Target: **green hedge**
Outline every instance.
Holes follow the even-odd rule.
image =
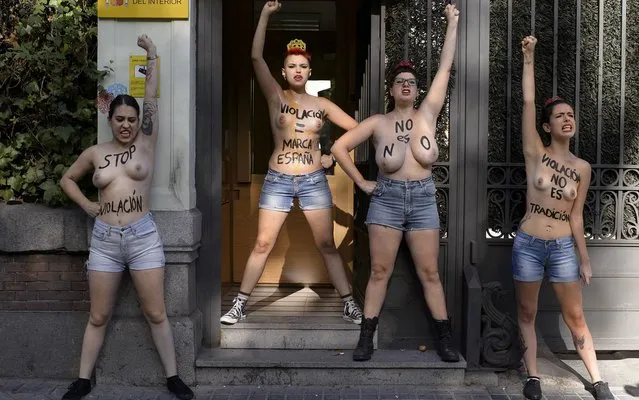
[[[97,124],[96,96],[98,83],[104,75],[97,67],[97,21],[95,0],[48,1],[44,0],[1,0],[3,45],[0,49],[0,201],[16,199],[32,202],[41,202],[55,207],[68,201],[57,184],[64,172],[83,150],[96,142]],[[91,190],[86,181],[82,187]]]

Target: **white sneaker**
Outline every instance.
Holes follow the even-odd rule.
[[[352,298],[344,302],[343,319],[347,320],[359,325],[362,321],[363,314],[360,308],[353,298]]]
[[[233,305],[231,309],[224,315],[220,318],[220,322],[225,325],[233,325],[241,320],[245,319],[247,315],[245,309],[246,304],[246,300],[243,300],[237,297],[235,297],[233,301]]]

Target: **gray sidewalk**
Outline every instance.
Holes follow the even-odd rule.
[[[250,386],[195,386],[194,390],[198,400],[370,400],[378,399],[399,400],[417,399],[440,400],[522,400],[522,371],[510,371],[498,373],[484,371],[466,373],[466,385],[452,387],[437,387],[420,385],[410,386],[350,386],[347,381],[338,387]],[[587,375],[582,362],[574,356],[555,356],[542,351],[538,362],[541,373],[542,387],[546,400],[594,400],[585,388],[588,383],[586,379]],[[637,354],[618,353],[601,358],[598,363],[603,379],[609,382],[612,391],[619,400],[630,400],[639,397],[639,358]],[[71,381],[58,381],[0,378],[0,400],[60,400]],[[175,398],[163,387],[138,387],[107,385],[97,385],[85,400],[169,400]]]
[[[194,388],[197,400],[371,400],[375,399],[404,400],[412,399],[445,400],[523,400],[520,387],[516,388],[472,386],[455,387],[409,386],[311,387],[273,386],[228,386],[222,387],[198,386]],[[22,380],[0,379],[0,400],[60,400],[69,382],[34,380]],[[125,399],[146,400],[169,400],[175,398],[162,387],[126,387],[106,385],[99,385],[84,399],[91,400],[121,400]],[[593,398],[585,389],[565,391],[545,390],[546,400],[592,400]],[[630,400],[634,398],[622,387],[611,387],[612,391],[619,400]]]

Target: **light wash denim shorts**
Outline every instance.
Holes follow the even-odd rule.
[[[332,195],[328,183],[327,178],[323,170],[318,170],[308,174],[302,175],[290,175],[282,173],[269,169],[264,181],[261,192],[259,203],[259,208],[276,211],[289,212],[292,208],[294,197],[298,198],[300,208],[303,210],[313,210],[331,208],[333,207]]]
[[[440,224],[436,199],[436,188],[431,176],[422,180],[402,181],[390,179],[380,175],[377,180],[377,184],[372,193],[366,221],[366,225],[375,224],[392,228],[402,231],[429,230],[440,229]]]
[[[513,243],[512,256],[513,278],[518,281],[531,282],[541,281],[546,274],[550,282],[573,282],[580,280],[580,268],[575,250],[575,243],[572,236],[562,237],[550,240],[540,239],[518,229]]]
[[[107,272],[123,272],[127,267],[132,270],[141,270],[161,267],[165,266],[165,256],[162,242],[158,233],[156,225],[150,212],[136,221],[123,227],[110,225],[96,218],[91,239],[89,259],[87,263],[87,270]]]

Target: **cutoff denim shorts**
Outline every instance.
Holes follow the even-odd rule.
[[[406,181],[393,180],[380,175],[377,180],[377,184],[371,195],[371,199],[366,221],[367,225],[374,224],[388,227],[403,231],[426,230],[440,229],[440,224],[436,199],[436,188],[431,176],[422,180]]]
[[[516,234],[513,244],[512,257],[513,278],[518,281],[531,282],[541,281],[546,274],[550,282],[572,282],[580,280],[580,268],[575,250],[575,243],[572,236],[562,237],[550,240],[541,239],[520,230]]]
[[[161,267],[165,266],[165,256],[162,242],[158,233],[156,225],[150,212],[136,221],[123,227],[110,225],[96,218],[91,239],[89,259],[87,263],[87,270],[107,272],[123,272],[127,267],[132,270],[141,270]]]
[[[291,210],[294,198],[298,198],[300,208],[303,210],[313,210],[331,208],[333,207],[332,195],[328,183],[327,178],[323,170],[318,170],[308,174],[302,175],[290,175],[282,173],[269,169],[264,181],[261,192],[259,203],[259,208],[276,211],[287,212]]]

